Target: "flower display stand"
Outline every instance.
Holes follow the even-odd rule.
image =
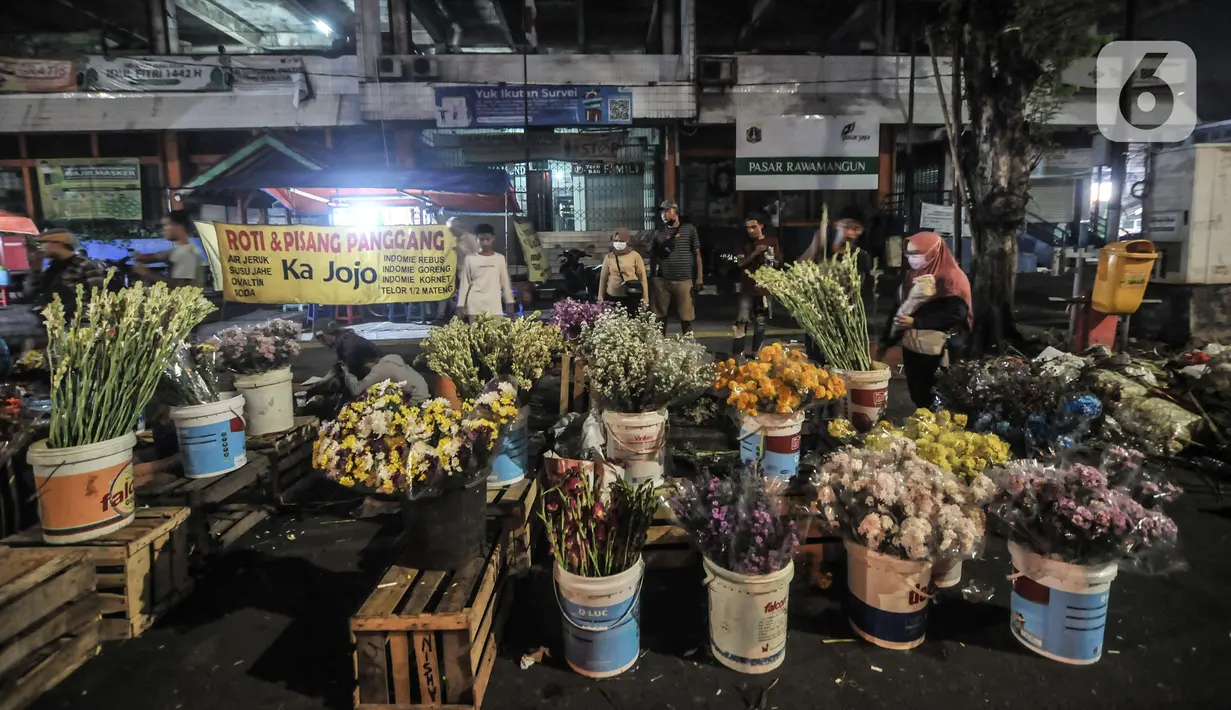
[[[541,524],[535,507],[541,493],[540,484],[532,476],[505,488],[488,489],[486,514],[489,519],[499,519],[508,536],[508,565],[512,574],[522,574],[530,569],[532,548]]]
[[[320,428],[320,421],[317,417],[295,417],[294,427],[287,431],[256,436],[247,440],[247,451],[264,454],[269,460],[269,466],[266,473],[265,484],[268,500],[275,505],[285,505],[293,501],[308,488],[315,479],[312,473],[311,457],[314,443]]]
[[[137,495],[139,503],[148,505],[185,507],[192,511],[188,526],[191,544],[198,553],[210,554],[226,550],[245,533],[270,516],[270,507],[264,503],[261,486],[270,467],[269,459],[265,455],[250,452],[247,464],[227,474],[210,478],[188,479],[169,473],[155,476],[137,484]]]
[[[188,525],[190,510],[184,507],[156,507],[137,510],[134,522],[124,528],[97,539],[69,545],[48,546],[43,542],[41,530],[36,527],[0,542],[10,547],[82,553],[92,566],[102,614],[98,637],[105,641],[138,637],[192,590],[193,581],[189,574],[190,539]]]
[[[420,708],[480,708],[493,666],[497,645],[512,602],[512,586],[507,584],[508,536],[500,524],[490,524],[488,533],[492,543],[486,555],[456,570],[417,570],[396,564],[391,566],[358,611],[350,619],[350,630],[355,646],[354,656],[357,684],[354,696],[356,708],[367,710],[416,710]]]
[[[0,710],[18,710],[32,704],[36,698],[55,686],[98,652],[101,604],[95,586],[96,572],[87,553],[79,549],[42,547],[27,549],[0,549]]]

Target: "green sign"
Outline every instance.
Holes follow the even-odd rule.
[[[878,158],[844,157],[840,158],[818,157],[776,157],[774,158],[739,158],[736,162],[736,174],[754,176],[779,175],[804,175],[827,176],[860,175],[878,175]]]
[[[37,168],[42,206],[43,219],[54,221],[97,219],[142,220],[142,206],[140,186],[140,162],[136,159],[105,159],[40,160]]]

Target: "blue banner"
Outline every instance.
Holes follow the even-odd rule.
[[[632,123],[632,93],[617,87],[553,85],[508,85],[504,86],[435,86],[435,93],[438,128],[500,127],[543,126],[627,125]]]

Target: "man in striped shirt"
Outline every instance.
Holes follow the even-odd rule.
[[[652,260],[651,307],[661,321],[665,332],[668,317],[673,307],[680,317],[683,334],[690,334],[695,316],[694,292],[702,287],[702,267],[699,234],[693,224],[681,224],[677,203],[667,199],[660,205],[663,227],[654,232],[652,239]]]

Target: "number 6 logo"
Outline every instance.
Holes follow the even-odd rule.
[[[1109,140],[1121,142],[1179,142],[1189,138],[1196,125],[1196,61],[1192,49],[1182,42],[1166,41],[1116,41],[1104,46],[1096,59],[1096,119],[1101,133]]]

